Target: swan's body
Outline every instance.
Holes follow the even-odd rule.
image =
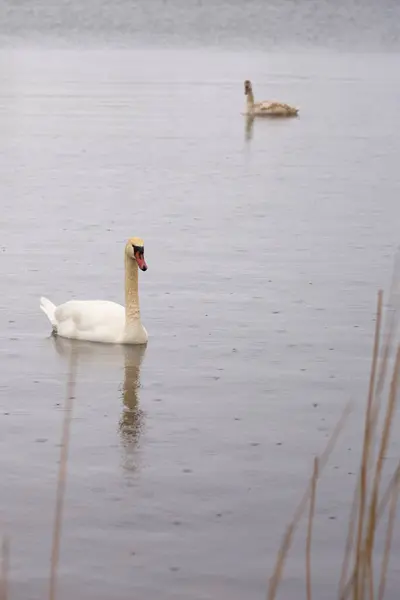
[[[245,88],[245,95],[247,96],[246,109],[246,115],[251,117],[260,116],[269,116],[286,117],[297,116],[299,111],[298,108],[291,106],[287,104],[274,101],[264,101],[256,103],[254,101],[254,97],[252,89],[252,83],[247,79],[244,84]]]
[[[62,337],[95,342],[123,344],[143,344],[147,342],[148,335],[140,320],[140,315],[138,291],[138,265],[142,271],[148,270],[144,258],[143,241],[137,238],[132,238],[127,244],[125,250],[125,307],[117,303],[99,300],[85,301],[72,300],[57,306],[46,298],[41,298],[40,307],[49,319],[54,333]]]

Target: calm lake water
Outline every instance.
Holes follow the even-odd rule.
[[[123,300],[123,245],[129,236],[144,237],[148,272],[139,274],[142,318],[150,337],[146,351],[77,343],[78,369],[60,564],[60,598],[197,600],[263,598],[282,535],[311,473],[313,456],[321,452],[348,399],[357,406],[321,481],[315,526],[314,581],[319,598],[334,598],[361,441],[362,416],[368,383],[377,289],[389,288],[400,226],[399,37],[400,7],[395,3],[318,2],[249,3],[169,0],[144,3],[12,2],[0,1],[0,251],[2,292],[0,306],[0,533],[8,532],[12,543],[11,599],[43,599],[47,589],[55,494],[70,343],[50,337],[48,321],[38,308],[41,294],[58,304],[70,298]],[[253,80],[256,99],[279,99],[301,107],[300,119],[244,123],[243,79]],[[292,600],[304,597],[304,531],[300,532],[289,563],[282,597]],[[400,567],[393,558],[386,598],[397,598]],[[399,427],[385,464],[393,469],[399,455]],[[394,555],[400,551],[400,534],[393,541]]]

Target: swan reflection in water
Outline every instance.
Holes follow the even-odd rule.
[[[122,387],[122,394],[123,408],[119,424],[119,428],[124,444],[137,446],[144,423],[144,413],[140,408],[139,404],[140,370],[146,348],[145,344],[135,346],[124,346],[123,350],[125,357],[124,379]]]
[[[245,137],[246,141],[247,141],[251,140],[253,136],[253,132],[254,122],[255,118],[254,117],[250,115],[246,115],[245,118]]]
[[[124,467],[129,470],[136,470],[134,454],[139,442],[144,425],[144,418],[145,414],[141,409],[139,404],[140,370],[147,346],[143,345],[112,345],[71,340],[57,336],[51,336],[57,352],[62,357],[69,358],[71,350],[75,353],[75,357],[77,368],[77,378],[79,382],[79,375],[93,367],[98,371],[104,372],[110,369],[119,369],[123,360],[124,364],[124,379],[120,388],[122,399],[122,410],[118,425],[122,443],[126,451],[126,456]]]

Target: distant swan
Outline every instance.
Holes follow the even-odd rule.
[[[251,81],[247,80],[244,83],[245,94],[247,97],[247,104],[246,115],[250,117],[255,116],[276,116],[283,117],[298,116],[299,109],[286,104],[273,101],[266,101],[255,103],[253,94]]]
[[[148,270],[144,257],[144,242],[139,238],[130,238],[125,247],[125,307],[114,302],[98,300],[86,301],[71,300],[56,307],[48,298],[41,297],[40,308],[46,314],[53,328],[53,332],[61,337],[96,342],[122,344],[145,344],[148,340],[148,334],[141,322],[140,315],[138,289],[138,267],[143,271]]]

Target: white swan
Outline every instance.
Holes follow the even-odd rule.
[[[62,337],[95,342],[123,344],[145,344],[148,340],[148,334],[141,322],[140,315],[138,289],[138,267],[143,271],[148,270],[144,257],[144,242],[139,238],[130,238],[125,247],[125,307],[114,302],[97,300],[89,301],[79,301],[71,300],[56,307],[53,303],[43,296],[40,301],[40,308],[47,316],[52,326],[54,333]]]
[[[255,103],[253,94],[251,81],[247,80],[244,83],[245,94],[247,97],[247,102],[246,115],[251,116],[266,116],[289,117],[298,115],[299,109],[291,106],[287,104],[274,101],[266,101]]]

